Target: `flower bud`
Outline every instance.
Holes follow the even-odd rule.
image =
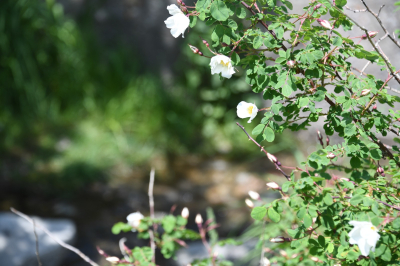
[[[225,47],[230,46],[224,42],[222,42],[221,45],[223,47]]]
[[[203,56],[203,54],[200,50],[198,54],[201,56]]]
[[[245,201],[246,205],[250,208],[254,208],[254,204],[250,199],[246,199]]]
[[[119,258],[117,257],[107,257],[106,260],[113,264],[115,264],[119,263]]]
[[[311,260],[315,262],[319,262],[319,259],[316,257],[311,257]]]
[[[186,15],[188,12],[188,11],[186,7],[185,7],[183,3],[181,7],[182,13],[183,11]]]
[[[208,48],[209,46],[209,45],[207,41],[205,40],[203,40],[203,44],[205,44]]]
[[[314,11],[318,9],[322,6],[322,4],[319,4],[315,5],[313,9],[314,9]]]
[[[181,0],[177,0],[177,3],[180,5],[185,6],[185,3]]]
[[[135,212],[130,214],[127,216],[127,223],[132,227],[132,231],[137,231],[135,230],[139,227],[141,220],[145,217],[139,212]]]
[[[327,146],[329,146],[330,142],[330,140],[328,136],[326,139]]]
[[[371,90],[372,89],[365,89],[361,91],[361,96],[365,96],[369,94]]]
[[[377,108],[377,104],[376,104],[371,108],[374,110],[378,109]]]
[[[331,152],[329,154],[328,152],[327,158],[332,159],[333,159],[337,156]]]
[[[294,67],[295,63],[296,65],[296,61],[290,60],[291,61],[287,61],[287,64],[290,68]]]
[[[368,33],[369,37],[373,38],[379,33],[375,31],[371,31],[369,32]]]
[[[189,211],[187,207],[184,207],[181,213],[181,216],[186,219],[189,217]]]
[[[376,172],[383,177],[385,177],[384,169],[380,166],[379,166]]]
[[[348,178],[342,177],[338,180],[343,181],[350,181],[350,179]]]
[[[263,256],[262,262],[262,266],[270,266],[271,264],[268,258],[264,257]]]
[[[270,182],[266,184],[267,186],[268,187],[273,189],[280,190],[281,189],[277,183],[275,182]]]
[[[282,255],[280,256],[287,257],[287,252],[283,250],[281,250],[278,252]]]
[[[202,224],[203,220],[201,215],[199,214],[197,214],[195,218],[196,225],[197,224]]]
[[[193,52],[193,53],[198,54],[199,53],[199,49],[196,47],[189,44],[188,44],[190,48]]]
[[[260,197],[259,193],[258,193],[254,191],[249,191],[248,193],[251,199],[252,198],[254,200],[258,200]]]
[[[299,254],[297,253],[293,253],[295,254],[292,254],[291,258],[293,259],[297,257]]]
[[[273,238],[270,239],[270,242],[275,243],[282,243],[286,242],[286,239],[284,237],[280,236]]]
[[[325,28],[333,30],[331,29],[333,29],[329,22],[330,21],[319,19],[317,19],[317,21],[321,26]]]
[[[278,162],[277,158],[273,155],[269,153],[267,153],[267,156],[270,161],[274,163],[277,163]]]

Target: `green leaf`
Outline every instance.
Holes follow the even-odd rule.
[[[274,208],[270,207],[268,210],[268,216],[272,221],[277,223],[278,222],[279,222],[281,217],[280,216],[278,212],[276,212]]]
[[[350,203],[351,205],[356,206],[363,200],[364,196],[362,195],[357,195],[353,196],[350,200]]]
[[[355,125],[351,123],[351,124],[346,125],[346,127],[344,129],[344,134],[347,136],[351,136],[355,135],[355,134],[357,131],[357,129]]]
[[[240,61],[240,56],[235,52],[233,52],[231,58],[231,60],[234,65],[238,65]]]
[[[324,204],[331,205],[334,203],[332,197],[333,196],[329,193],[326,193],[326,194],[323,199],[323,201],[326,203]]]
[[[113,234],[119,234],[121,231],[126,232],[130,231],[132,228],[131,226],[127,224],[122,222],[119,222],[115,224],[114,225],[111,230]]]
[[[303,218],[303,222],[305,227],[308,228],[312,225],[312,219],[310,215],[309,214],[305,214]]]
[[[352,157],[350,160],[350,164],[352,167],[353,168],[357,168],[361,167],[361,160],[357,157]]]
[[[201,12],[207,11],[207,10],[211,3],[211,0],[198,0],[196,3],[196,10],[200,11]]]
[[[393,222],[392,224],[393,228],[397,230],[400,229],[400,218],[396,218]]]
[[[245,8],[241,6],[237,6],[235,12],[235,13],[237,17],[242,19],[246,17],[246,10]]]
[[[210,10],[212,17],[219,21],[225,21],[228,19],[229,15],[229,10],[225,3],[221,0],[214,0],[211,6]]]
[[[347,4],[347,0],[336,0],[335,3],[337,7],[341,8]]]
[[[260,124],[258,125],[253,129],[252,134],[252,135],[256,135],[254,136],[261,134],[263,131],[265,126],[264,124]]]
[[[269,127],[266,127],[263,134],[264,135],[264,139],[269,142],[273,142],[275,138],[275,134],[273,130]]]
[[[292,93],[293,91],[291,86],[287,84],[285,84],[282,88],[282,93],[285,97],[289,97]]]
[[[191,16],[189,17],[190,19],[190,27],[193,28],[196,24],[197,20],[197,16]]]
[[[332,41],[332,45],[337,46],[338,46],[342,45],[343,41],[342,38],[341,38],[338,36],[336,36]]]
[[[263,40],[260,36],[256,36],[253,41],[253,46],[256,50],[257,49],[262,46],[263,42]]]
[[[265,216],[267,213],[267,209],[264,207],[256,207],[252,209],[251,213],[251,217],[256,220],[262,220]]]
[[[176,217],[175,217],[171,215],[166,215],[162,220],[162,225],[164,229],[167,233],[171,233],[174,229],[176,224]]]

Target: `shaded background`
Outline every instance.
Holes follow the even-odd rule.
[[[274,197],[265,191],[265,180],[283,182],[276,174],[274,168],[246,138],[234,121],[242,122],[250,131],[256,122],[248,126],[246,120],[240,121],[236,116],[236,104],[242,100],[254,102],[259,106],[265,105],[244,81],[241,71],[228,80],[210,75],[209,59],[192,54],[186,43],[195,45],[208,54],[199,37],[208,38],[210,29],[201,22],[183,38],[173,38],[162,22],[169,16],[165,6],[175,2],[156,0],[1,0],[0,5],[0,104],[0,150],[0,210],[7,211],[11,206],[31,215],[68,218],[76,223],[78,230],[75,246],[96,260],[101,260],[95,249],[96,244],[112,255],[119,255],[117,243],[121,236],[113,236],[110,229],[115,222],[123,221],[130,212],[139,211],[148,215],[147,183],[151,166],[156,169],[155,202],[157,212],[168,212],[175,203],[178,214],[185,205],[191,210],[191,227],[196,212],[204,213],[207,206],[213,207],[222,226],[219,230],[222,236],[236,236],[250,224],[248,208],[242,202],[250,189]],[[315,131],[294,136],[285,133],[272,143],[265,143],[269,152],[277,154],[284,165],[292,165],[301,160],[317,145]],[[85,265],[78,256],[70,254],[61,265]],[[135,243],[132,234],[127,234],[131,248]],[[381,1],[391,5],[396,1]],[[388,14],[394,14],[392,9],[387,9]],[[399,24],[391,23],[393,29]]]

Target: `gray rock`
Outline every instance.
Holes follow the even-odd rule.
[[[32,224],[12,213],[0,213],[0,265],[15,266],[38,266],[36,254],[36,243]],[[43,265],[48,266],[58,266],[67,250],[62,247],[40,229],[36,228],[36,232],[38,236],[40,258]],[[35,221],[35,223],[44,227],[50,231],[56,237],[64,242],[71,244],[76,234],[76,227],[72,221],[65,219],[44,219],[36,217],[32,217]]]

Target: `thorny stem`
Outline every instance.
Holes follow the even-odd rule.
[[[249,139],[250,140],[256,144],[261,150],[262,151],[268,156],[269,153],[265,150],[263,146],[262,146],[255,140],[250,136],[242,125],[237,122],[235,123],[242,129]],[[292,181],[291,180],[290,176],[285,173],[279,166],[277,162],[274,162],[276,168],[281,174],[285,176],[285,177],[288,181]]]

